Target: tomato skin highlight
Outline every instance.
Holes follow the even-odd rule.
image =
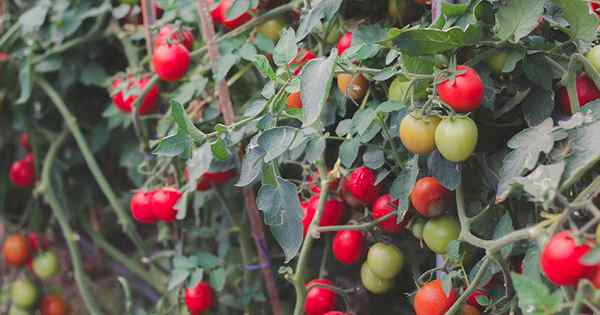
[[[544,247],[541,253],[540,260],[540,265],[544,274],[549,281],[558,286],[565,286],[576,285],[580,279],[588,275],[593,271],[593,267],[584,265],[580,263],[580,259],[592,248],[587,244],[577,245],[576,240],[569,231],[562,231],[551,238]]]
[[[25,158],[14,162],[11,166],[9,170],[9,178],[11,182],[15,187],[23,189],[31,187],[34,185],[36,177],[35,171],[35,167],[32,154],[28,154]]]
[[[152,208],[152,196],[155,191],[146,191],[140,190],[135,193],[132,198],[130,202],[130,208],[132,216],[137,222],[144,224],[155,224],[158,220]]]
[[[155,48],[152,58],[152,62],[154,70],[161,80],[169,82],[174,82],[179,80],[184,77],[189,67],[190,61],[190,55],[188,50],[183,44],[175,44],[171,45],[168,44],[162,45]]]
[[[352,32],[347,32],[341,36],[340,37],[336,46],[338,52],[338,56],[341,56],[347,49],[351,47],[353,35]]]
[[[385,194],[378,198],[373,204],[371,210],[371,215],[374,221],[386,215],[391,212],[396,212],[399,202],[398,200],[393,198],[390,194]],[[397,216],[393,216],[385,220],[378,223],[379,228],[387,233],[396,234],[400,233],[403,230],[410,219],[411,215],[407,213],[401,222],[397,223]]]
[[[415,209],[424,217],[434,217],[442,214],[449,207],[451,195],[451,192],[447,189],[434,177],[425,177],[418,180],[410,194],[411,202]]]
[[[429,220],[425,225],[423,229],[423,239],[428,248],[437,254],[446,254],[448,245],[453,240],[458,239],[460,232],[460,225],[456,218],[448,215],[444,215]]]
[[[352,194],[352,196],[362,203],[368,205],[372,204],[380,195],[380,188],[375,185],[376,176],[370,168],[362,166],[355,169],[344,182],[344,189]]]
[[[2,250],[4,259],[8,265],[17,267],[22,266],[29,260],[30,256],[30,250],[29,243],[27,239],[24,235],[18,234],[12,234],[7,237],[4,242]]]
[[[361,100],[365,95],[369,84],[367,79],[361,74],[338,73],[336,79],[338,88],[342,94],[356,101]]]
[[[337,296],[335,292],[327,288],[312,286],[315,284],[328,285],[332,286],[333,284],[330,280],[324,279],[316,279],[309,282],[304,287],[309,288],[305,299],[304,306],[304,310],[307,315],[322,315],[326,313],[335,309],[337,301]]]
[[[452,82],[450,77],[437,85],[437,91],[440,99],[451,107],[455,111],[461,113],[470,112],[476,110],[480,105],[484,95],[484,86],[481,79],[475,70],[467,66],[458,65],[455,69],[460,72],[464,71],[464,73],[458,74]]]
[[[393,279],[387,279],[381,278],[374,274],[367,263],[366,261],[361,267],[361,271],[360,273],[361,277],[361,281],[364,287],[370,292],[374,294],[381,294],[386,292],[392,287],[394,282]]]
[[[365,237],[364,232],[352,230],[345,230],[343,231],[338,231],[335,236],[332,243],[332,249],[334,256],[340,263],[348,265],[358,262],[364,254],[366,245],[365,244]]]
[[[174,207],[181,196],[181,194],[178,190],[173,188],[168,187],[166,188],[158,189],[152,194],[151,201],[151,205],[155,215],[159,220],[166,222],[171,222],[175,221],[176,217],[177,211]]]
[[[586,74],[582,73],[576,77],[576,93],[581,107],[584,107],[588,103],[595,100],[600,98],[600,90],[596,87],[594,83]],[[572,113],[571,108],[571,104],[566,87],[562,87],[559,92],[559,102],[561,106],[561,109],[564,114],[571,115]]]
[[[478,140],[478,128],[474,121],[468,117],[455,117],[453,118],[446,118],[442,120],[436,129],[435,136],[435,143],[438,150],[443,157],[448,160],[454,162],[461,162],[467,160],[474,151]]]
[[[188,50],[192,50],[193,47],[194,37],[191,31],[185,29],[183,30],[176,30],[174,26],[170,25],[164,25],[160,30],[155,39],[154,45],[157,47],[167,44],[183,44]]]
[[[301,95],[299,91],[298,92],[294,92],[289,94],[287,98],[287,105],[288,109],[299,109],[303,108],[303,105],[301,99]]]
[[[125,91],[133,88],[137,88],[141,91],[145,89],[146,85],[150,83],[150,78],[146,75],[139,79],[136,79],[130,76],[126,80],[126,87],[112,96],[113,103],[117,109],[122,112],[129,113],[133,110],[133,104],[139,96],[137,95],[129,95],[125,98]],[[145,96],[140,105],[139,106],[139,114],[142,116],[149,114],[155,111],[160,95],[158,87],[154,85]],[[123,84],[121,79],[117,79],[112,84],[112,89],[116,90]]]
[[[337,199],[333,198],[329,198],[325,203],[322,215],[318,226],[328,226],[337,225],[341,223],[345,216],[345,208],[343,203]],[[304,212],[304,217],[302,222],[304,229],[304,234],[305,236],[311,223],[316,213],[318,206],[320,196],[319,194],[315,194],[306,202],[303,208]]]
[[[47,295],[42,299],[41,306],[41,311],[42,315],[65,315],[69,314],[69,307],[61,296],[50,294],[52,295]]]
[[[415,296],[414,303],[414,308],[416,315],[442,315],[453,305],[457,298],[457,290],[453,288],[447,297],[444,292],[441,280],[434,280],[419,288]]]
[[[201,314],[209,310],[215,306],[215,293],[212,287],[206,282],[203,281],[198,283],[195,287],[191,288],[187,288],[185,292],[185,303],[187,308],[190,313],[195,314]]]
[[[406,148],[406,149],[415,154],[424,155],[430,154],[434,150],[435,144],[435,131],[441,120],[440,118],[435,116],[423,117],[416,111],[405,116],[401,121],[399,129],[399,133],[401,141]]]

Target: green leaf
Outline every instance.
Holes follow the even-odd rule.
[[[564,18],[569,24],[569,31],[572,39],[578,41],[591,42],[596,39],[597,33],[597,28],[600,22],[596,16],[590,12],[587,1],[557,0],[552,0],[553,3],[562,9]]]
[[[547,62],[543,54],[535,54],[526,57],[523,64],[523,69],[526,76],[531,82],[537,85],[547,91],[551,91],[552,87],[553,73],[551,65]]]
[[[467,12],[469,7],[468,4],[455,4],[446,2],[442,2],[442,13],[447,16],[449,17],[454,16],[459,16],[463,15]]]
[[[189,137],[186,133],[178,132],[176,134],[168,136],[160,140],[158,144],[155,148],[152,153],[156,155],[170,157],[174,157],[179,155],[185,152],[191,148],[191,142]]]
[[[240,16],[253,8],[252,1],[248,0],[233,0],[225,15],[226,20],[232,20],[237,18],[240,17]],[[221,0],[222,3],[223,0]]]
[[[331,53],[330,57],[326,59],[320,58],[311,60],[304,65],[301,75],[301,84],[300,88],[304,114],[303,127],[308,127],[315,123],[319,118],[330,92],[333,78],[335,63],[337,56],[335,48]]]
[[[522,262],[523,271],[523,275],[527,276],[528,278],[535,279],[535,282],[542,282],[540,267],[540,259],[539,255],[540,251],[535,241],[531,241],[524,258]]]
[[[103,86],[108,77],[102,66],[97,63],[93,62],[85,65],[80,74],[80,80],[83,84],[88,85],[95,85],[101,87]]]
[[[340,121],[336,127],[335,133],[339,136],[343,136],[351,132],[352,132],[353,124],[351,119],[345,119],[341,121]]]
[[[178,127],[178,134],[180,133],[197,141],[201,141],[205,139],[206,135],[195,126],[187,114],[183,106],[173,99],[170,103],[171,109],[171,114],[174,120]]]
[[[449,261],[454,264],[459,263],[461,262],[462,258],[461,259],[460,248],[461,242],[458,240],[453,240],[448,243],[447,249],[447,253],[446,255]]]
[[[314,163],[319,160],[320,160],[326,147],[326,141],[324,137],[320,137],[312,139],[308,142],[308,143],[305,150],[305,160],[309,162]]]
[[[455,190],[460,183],[461,179],[461,172],[462,168],[460,163],[451,162],[443,158],[440,153],[436,150],[428,157],[428,168],[433,176],[438,179],[443,186],[450,190]]]
[[[226,272],[224,268],[218,268],[213,270],[212,270],[209,275],[209,282],[212,288],[218,292],[222,291],[225,285],[226,281],[226,276],[227,276]]]
[[[289,64],[296,56],[298,48],[296,42],[294,30],[291,28],[285,28],[281,34],[280,39],[274,49],[273,54],[273,60],[277,66],[284,66]]]
[[[35,72],[40,73],[44,73],[53,72],[58,70],[62,67],[63,63],[63,59],[58,56],[54,55],[55,56],[50,56],[47,58],[37,63],[34,68]]]
[[[406,108],[406,105],[399,102],[391,101],[386,101],[382,103],[376,108],[377,112],[386,113],[398,111],[404,108]]]
[[[545,90],[541,88],[535,88],[534,86],[521,105],[521,109],[525,119],[530,127],[541,123],[551,116],[555,106],[554,97],[554,90]]]
[[[194,263],[195,267],[201,267],[207,269],[212,269],[218,267],[221,263],[220,258],[211,253],[207,252],[199,252],[188,258]]]
[[[282,154],[289,148],[293,141],[298,131],[298,129],[291,127],[276,127],[265,131],[258,137],[257,143],[267,152],[263,160],[267,163],[277,158]]]
[[[499,39],[504,40],[509,40],[515,43],[532,32],[537,27],[539,17],[542,16],[544,9],[544,0],[530,0],[526,1],[518,0],[510,0],[506,5],[501,7],[496,14],[497,28],[496,34]]]
[[[369,148],[363,155],[363,164],[369,168],[375,170],[380,168],[385,164],[385,160],[384,153],[382,150],[374,148]]]
[[[20,93],[19,97],[16,101],[17,104],[22,104],[26,102],[31,95],[32,89],[32,69],[31,60],[29,56],[26,61],[26,62],[22,63],[19,72],[19,79]]]
[[[237,55],[231,54],[227,54],[220,57],[218,61],[217,67],[217,71],[214,75],[214,80],[217,82],[223,80],[234,65],[239,62],[239,59]]]
[[[543,203],[544,209],[548,209],[554,203],[554,199],[556,194],[561,177],[565,168],[565,162],[562,161],[557,163],[549,165],[540,165],[535,170],[525,177],[517,178],[516,182],[523,186],[524,190],[530,195],[530,200],[533,202]]]
[[[559,289],[554,294],[550,294],[549,288],[545,286],[543,282],[538,282],[526,276],[512,272],[511,274],[513,285],[518,297],[519,306],[523,313],[528,314],[537,314],[541,315],[548,314],[554,314],[560,309],[560,305],[562,302],[562,295]]]
[[[341,145],[339,151],[339,157],[343,166],[350,168],[356,159],[358,155],[358,153],[360,146],[359,140],[356,138],[352,138],[344,141]]]
[[[212,144],[211,142],[211,150],[213,154],[214,157],[219,160],[224,161],[228,160],[231,156],[231,154],[228,149],[223,142],[221,138],[217,138]]]
[[[367,108],[365,109],[360,111],[356,113],[355,114],[352,119],[355,129],[358,133],[362,135],[367,129],[371,124],[373,121],[377,116],[377,112],[371,108]]]
[[[471,25],[464,30],[458,27],[453,27],[446,30],[432,29],[413,28],[400,31],[394,41],[398,49],[406,53],[411,56],[429,55],[441,53],[466,46],[470,46],[476,44],[481,36],[481,32],[479,28]]]
[[[184,83],[179,86],[174,94],[175,94],[174,100],[180,104],[186,104],[192,100],[195,97],[204,91],[205,87],[208,82],[208,79],[204,77],[199,77]]]
[[[43,24],[46,18],[46,16],[50,8],[51,4],[50,0],[41,0],[37,4],[27,11],[20,16],[19,21],[21,25],[22,32],[26,34],[37,31]]]
[[[255,181],[259,177],[262,172],[263,164],[264,164],[263,159],[266,154],[265,150],[259,146],[251,143],[247,148],[246,153],[242,161],[240,176],[237,183],[235,185],[239,187],[243,187],[248,185]]]
[[[276,75],[274,71],[269,63],[269,60],[263,55],[255,55],[252,61],[261,74],[267,78],[272,81],[276,81]]]
[[[581,258],[581,262],[586,265],[590,266],[594,266],[600,264],[600,247],[595,247],[587,253]]]
[[[419,171],[418,160],[418,155],[414,155],[406,164],[404,168],[396,178],[393,182],[391,187],[390,192],[393,197],[399,201],[398,214],[397,220],[401,220],[405,211],[410,207],[409,200],[409,196],[416,182],[418,175]]]
[[[297,30],[296,41],[299,42],[303,40],[307,35],[311,33],[314,28],[320,26],[322,20],[329,21],[336,13],[339,9],[342,3],[342,0],[322,0],[310,10],[307,14],[302,16],[301,19],[300,24]]]
[[[570,147],[570,153],[566,160],[567,164],[561,186],[561,191],[569,187],[577,181],[600,160],[600,131],[600,120],[582,126],[570,131],[569,139],[572,139],[569,143]]]
[[[190,275],[190,271],[187,269],[174,269],[170,276],[167,286],[167,291],[171,291],[181,286],[186,280]]]
[[[514,230],[514,229],[511,217],[509,213],[505,213],[501,218],[494,230],[493,239],[498,239],[508,234]],[[503,247],[500,251],[501,256],[505,259],[509,256],[513,247],[513,243]]]

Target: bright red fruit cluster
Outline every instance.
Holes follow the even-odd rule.
[[[11,182],[15,187],[20,188],[28,188],[33,186],[36,177],[35,170],[34,158],[32,154],[27,154],[23,159],[15,161],[10,167],[9,172],[9,178]]]
[[[329,198],[325,203],[320,221],[318,226],[331,226],[340,224],[346,215],[345,206],[341,201],[335,198]],[[316,213],[318,206],[320,195],[315,193],[307,202],[302,203],[302,207],[304,211],[303,225],[304,229],[304,235],[306,235],[308,228]]]
[[[222,24],[225,28],[230,29],[234,29],[238,27],[252,19],[252,15],[248,12],[245,12],[239,16],[233,19],[228,19],[227,14],[229,10],[233,3],[233,0],[222,0],[217,7],[211,10],[211,16],[214,23],[218,24]],[[210,0],[209,4],[213,2]]]
[[[362,166],[357,168],[345,179],[343,188],[353,196],[357,200],[363,204],[370,205],[380,196],[380,188],[375,184],[376,180],[376,177],[373,171],[366,167]]]
[[[113,103],[117,109],[123,112],[128,113],[132,112],[134,103],[138,97],[139,93],[144,90],[150,79],[145,75],[138,79],[131,76],[128,76],[125,80],[119,79],[115,80],[112,84],[113,95],[112,96]],[[159,99],[160,95],[158,87],[155,84],[144,97],[139,107],[139,114],[143,116],[152,113],[155,109]]]
[[[152,224],[158,221],[171,222],[175,221],[177,212],[175,206],[182,194],[175,188],[166,187],[150,191],[139,190],[133,196],[130,203],[130,208],[133,218],[137,221],[143,224]]]
[[[188,31],[175,30],[172,26],[167,25],[162,28],[157,37],[152,57],[152,62],[155,72],[161,80],[169,82],[174,82],[179,80],[184,77],[188,70],[191,58],[189,50],[193,45],[193,35]]]
[[[215,306],[215,294],[213,289],[208,283],[201,281],[192,288],[187,288],[185,294],[185,300],[186,306],[189,312],[193,315],[199,315],[209,310]]]

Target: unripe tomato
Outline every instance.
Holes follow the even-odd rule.
[[[503,71],[504,66],[506,62],[508,55],[507,53],[503,51],[499,51],[499,52],[493,54],[490,58],[486,60],[486,63],[491,70],[496,74],[501,74]]]
[[[175,44],[171,45],[167,44],[166,45],[162,45],[155,48],[152,58],[152,62],[154,70],[161,80],[172,82],[177,81],[184,77],[189,67],[190,59],[190,55],[188,50],[183,44]]]
[[[303,105],[301,99],[301,95],[299,91],[298,92],[294,92],[288,95],[287,100],[287,105],[288,109],[299,109],[303,108]]]
[[[416,217],[411,223],[410,227],[411,231],[411,232],[416,239],[422,240],[423,238],[423,229],[426,223],[426,221],[420,217]]]
[[[27,310],[22,309],[13,305],[10,309],[8,315],[31,315],[31,313]]]
[[[33,259],[32,268],[35,275],[42,279],[47,279],[52,277],[58,274],[60,270],[59,256],[55,252],[51,251],[47,251],[40,254]]]
[[[451,192],[444,187],[435,177],[424,177],[417,181],[410,195],[411,201],[415,209],[424,217],[432,217],[440,215],[449,208]]]
[[[135,102],[139,95],[134,95],[128,91],[134,89],[141,91],[144,90],[146,86],[150,81],[149,77],[146,75],[140,79],[136,79],[130,76],[127,79],[125,83],[120,79],[115,80],[112,84],[113,91],[120,90],[111,96],[114,104],[116,108],[125,113],[130,113],[133,109],[133,103]],[[142,116],[152,113],[155,109],[159,99],[160,95],[158,87],[154,85],[145,96],[140,105],[139,106],[139,114]],[[121,86],[126,83],[126,88]],[[124,98],[126,94],[128,98]]]
[[[576,93],[581,107],[585,106],[588,103],[595,100],[600,98],[600,90],[596,87],[594,83],[586,74],[582,73],[576,77]],[[569,115],[572,114],[571,109],[571,105],[570,101],[566,87],[562,87],[559,92],[559,100],[561,107],[562,112]]]
[[[331,198],[326,200],[321,218],[318,226],[328,226],[337,225],[341,223],[345,216],[345,208],[342,202],[335,198]],[[308,200],[303,208],[304,212],[303,224],[304,230],[304,234],[305,236],[311,223],[316,213],[318,206],[320,196],[318,194],[314,195]]]
[[[435,136],[435,143],[438,150],[445,159],[454,162],[462,162],[469,158],[474,151],[477,144],[478,136],[478,128],[474,121],[468,117],[454,117],[452,118],[444,118],[440,123],[436,129]]]
[[[36,176],[35,172],[35,168],[33,160],[33,155],[30,154],[23,159],[15,162],[11,166],[9,172],[9,178],[11,182],[15,187],[20,188],[28,188],[32,186],[35,182],[35,178]]]
[[[386,292],[392,287],[394,282],[393,279],[386,279],[378,277],[370,268],[368,264],[364,262],[361,268],[361,281],[364,287],[370,292],[374,294],[381,294]]]
[[[600,244],[600,223],[598,226],[597,224],[596,233],[596,240],[597,244]]]
[[[261,24],[256,27],[256,31],[261,34],[268,38],[269,38],[275,42],[279,40],[281,32],[285,27],[287,25],[286,21],[282,18],[274,18],[276,19],[271,19]]]
[[[344,189],[352,194],[353,197],[364,204],[368,205],[373,203],[380,195],[380,188],[375,185],[376,177],[372,170],[366,167],[362,166],[355,169],[344,182]]]
[[[418,289],[414,301],[414,308],[416,315],[444,315],[457,299],[457,294],[456,289],[452,288],[448,295],[446,295],[443,289],[442,282],[439,280],[434,280],[428,283],[427,283]]]
[[[42,299],[41,306],[41,311],[42,315],[65,315],[69,314],[69,307],[61,296],[57,295],[47,295]]]
[[[479,315],[481,314],[480,310],[476,307],[472,305],[468,304],[463,304],[461,307],[462,312],[461,315]]]
[[[476,289],[468,296],[467,301],[470,305],[471,305],[479,308],[484,307],[478,303],[480,302],[477,302],[477,297],[482,296],[487,296],[486,292],[484,290],[480,289]]]
[[[12,284],[10,294],[12,303],[16,306],[23,309],[28,309],[35,304],[38,296],[38,290],[30,280],[24,279],[19,279]]]
[[[582,278],[589,274],[594,268],[590,266],[584,265],[580,262],[581,257],[585,255],[590,249],[589,244],[582,244],[578,245],[576,240],[569,231],[562,231],[551,238],[546,244],[541,252],[540,262],[543,272],[552,283],[558,286],[575,285]]]
[[[426,244],[431,250],[437,254],[446,254],[448,245],[453,240],[457,240],[460,233],[460,226],[458,221],[454,217],[447,215],[442,216],[430,219],[425,225],[423,229],[423,238]]]
[[[333,285],[332,282],[326,279],[315,279],[306,284],[306,288],[309,288],[305,299],[304,306],[304,310],[307,315],[322,315],[327,312],[334,310],[336,306],[337,297],[335,292],[327,288],[319,287],[316,286],[310,287],[315,284],[328,285]]]
[[[167,222],[173,222],[176,218],[177,211],[174,207],[181,196],[181,193],[176,189],[167,187],[167,188],[157,189],[151,196],[151,206],[153,210],[156,217],[160,220]]]
[[[293,71],[293,75],[297,76],[298,75],[299,75],[304,65],[309,61],[316,58],[317,56],[310,50],[303,51],[303,52],[299,50],[297,55],[288,65],[289,68]]]
[[[399,201],[391,196],[391,194],[385,194],[378,198],[373,204],[371,210],[371,214],[374,220],[376,220],[388,214],[388,213],[397,211]],[[410,215],[407,213],[401,222],[397,223],[397,216],[393,216],[385,220],[378,223],[378,225],[383,231],[394,234],[400,233],[404,228],[410,219]]]
[[[461,66],[463,65],[455,67],[458,72],[464,72],[455,76],[453,81],[451,77],[438,84],[437,91],[441,100],[448,105],[455,111],[461,113],[475,111],[480,105],[484,95],[484,86],[481,79],[475,70],[467,66]]]
[[[252,15],[248,12],[242,14],[236,18],[232,19],[227,19],[227,13],[232,5],[234,0],[222,0],[217,8],[215,8],[211,13],[212,18],[216,22],[222,23],[225,28],[230,29],[234,29],[247,22],[252,19]]]
[[[341,56],[346,50],[347,49],[351,47],[352,41],[352,36],[353,38],[352,32],[347,32],[341,36],[338,41],[337,45],[338,55]]]
[[[155,191],[148,191],[140,190],[135,193],[132,198],[130,203],[130,207],[131,213],[134,219],[140,223],[145,224],[151,224],[156,223],[158,219],[155,214],[152,208],[152,196]]]
[[[598,45],[594,47],[590,49],[590,50],[586,55],[586,57],[591,64],[593,65],[597,72],[600,72],[600,45]]]
[[[345,96],[357,101],[361,99],[365,96],[368,86],[368,80],[361,74],[355,74],[357,75],[346,73],[339,73],[337,76],[337,85],[339,89]]]
[[[190,51],[193,47],[194,37],[191,31],[186,29],[178,30],[174,26],[170,25],[164,25],[160,30],[155,39],[154,45],[157,47],[168,44],[183,44]]]
[[[7,264],[14,266],[23,266],[29,260],[30,256],[30,250],[28,241],[26,237],[20,234],[12,234],[7,237],[4,242],[3,247],[3,255],[5,260]]]
[[[338,231],[335,236],[332,243],[332,249],[334,256],[340,263],[348,265],[356,263],[363,255],[365,251],[365,237],[364,232],[352,230],[345,230],[341,231]]]
[[[439,117],[435,116],[423,117],[419,112],[412,112],[404,117],[400,123],[399,132],[400,138],[406,149],[413,153],[421,155],[427,155],[433,151],[435,144],[435,138],[434,140],[435,131],[441,120]]]
[[[402,103],[409,102],[412,94],[408,94],[411,81],[403,77],[397,76],[392,82],[389,88],[388,93],[388,100]],[[427,95],[425,90],[419,90],[415,91],[413,86],[414,96],[415,100],[423,99]]]
[[[393,245],[389,245],[382,243],[375,243],[368,251],[366,263],[373,274],[382,279],[393,279],[401,270],[403,266],[404,260],[403,254],[398,248]]]
[[[26,151],[31,151],[32,149],[32,148],[29,141],[29,137],[27,133],[21,133],[19,137],[19,143],[22,148]]]
[[[215,294],[213,288],[207,283],[202,281],[198,283],[195,287],[191,288],[187,288],[185,292],[185,303],[187,308],[190,313],[195,314],[201,314],[209,310],[215,306]]]

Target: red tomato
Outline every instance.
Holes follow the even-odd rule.
[[[594,269],[588,277],[588,278],[593,284],[597,289],[600,289],[600,265],[595,267],[594,268]]]
[[[197,191],[205,191],[216,185],[223,184],[236,177],[238,172],[234,169],[221,172],[205,172],[201,177],[197,185]]]
[[[569,231],[564,231],[555,235],[547,242],[542,251],[540,259],[540,263],[544,274],[553,284],[561,286],[570,285],[575,285],[582,278],[589,274],[593,267],[581,264],[580,259],[590,250],[590,246],[586,244],[577,245],[577,241],[573,237]]]
[[[353,38],[352,32],[347,32],[341,36],[338,41],[337,45],[338,55],[341,56],[346,50],[347,49],[351,47],[352,41],[352,36]]]
[[[20,145],[23,149],[27,151],[31,151],[32,149],[31,144],[30,146],[29,138],[27,133],[21,133],[19,137],[19,141]]]
[[[119,22],[123,24],[128,24],[126,23],[132,24],[143,25],[143,15],[141,9],[141,5],[131,5],[129,11],[126,16],[120,19]],[[158,19],[162,16],[163,12],[161,8],[157,6],[156,2],[152,2],[154,14],[157,19]]]
[[[350,314],[339,311],[331,311],[324,314],[325,315],[348,315]]]
[[[344,204],[336,198],[331,198],[326,200],[321,218],[318,226],[328,226],[337,225],[341,223],[345,216],[345,211]],[[303,223],[304,229],[304,235],[306,235],[308,228],[312,221],[316,213],[318,206],[320,196],[317,194],[315,194],[306,202],[304,208],[303,207],[304,213]]]
[[[344,182],[344,189],[352,194],[352,196],[364,204],[372,204],[380,195],[380,188],[377,186],[375,184],[376,177],[373,171],[366,167],[362,166],[357,168],[356,168]]]
[[[69,307],[61,296],[57,295],[47,295],[42,299],[41,306],[41,311],[42,315],[65,315],[69,314]]]
[[[455,70],[465,73],[455,75],[454,81],[449,78],[441,82],[437,87],[437,91],[441,100],[447,104],[455,111],[461,113],[475,111],[480,105],[484,95],[484,86],[481,79],[475,70],[467,66],[458,65]]]
[[[306,177],[306,181],[307,181],[310,189],[312,193],[319,194],[320,192],[320,175],[318,170],[313,174],[315,175],[309,175]],[[338,178],[336,178],[329,181],[329,193],[337,191],[338,187],[338,182],[339,182]]]
[[[48,239],[43,236],[40,237],[37,233],[33,232],[31,232],[27,234],[28,242],[30,248],[32,252],[35,252],[47,249],[49,245],[49,243]]]
[[[289,63],[288,67],[293,70],[293,75],[297,76],[298,75],[299,75],[304,65],[309,61],[316,58],[317,57],[311,50],[307,50],[303,52],[302,53],[299,49],[296,57]]]
[[[190,59],[190,55],[188,50],[183,44],[176,44],[172,45],[166,44],[167,45],[162,45],[155,48],[152,58],[152,63],[154,67],[154,70],[161,80],[172,82],[177,81],[184,77],[189,67]]]
[[[482,296],[487,296],[486,292],[484,290],[480,289],[477,289],[474,291],[468,296],[467,301],[469,304],[477,307],[479,308],[483,307],[477,301],[477,297]]]
[[[233,3],[233,0],[222,0],[217,8],[216,8],[210,13],[214,21],[222,24],[225,28],[230,29],[234,29],[247,22],[252,19],[252,15],[248,12],[246,12],[234,19],[227,19],[226,17],[229,10]]]
[[[130,207],[131,213],[134,219],[139,222],[143,224],[152,224],[156,223],[158,219],[155,214],[152,207],[152,199],[153,191],[148,191],[138,190],[133,196],[130,203]]]
[[[587,75],[582,73],[576,77],[576,93],[581,107],[585,106],[588,103],[595,100],[600,98],[600,90],[596,87],[594,83]],[[562,87],[559,92],[559,100],[561,107],[562,112],[566,114],[572,114],[571,109],[571,105],[570,101],[566,87]]]
[[[335,292],[329,289],[315,286],[310,287],[315,284],[329,285],[333,285],[332,282],[326,279],[315,279],[306,284],[306,287],[309,288],[306,297],[304,305],[304,310],[307,315],[322,315],[335,309],[337,297]]]
[[[167,222],[173,222],[176,218],[177,211],[174,207],[181,196],[181,193],[177,189],[166,187],[168,188],[157,189],[151,196],[151,205],[154,213],[156,217],[160,220]]]
[[[29,260],[30,256],[30,251],[29,244],[26,237],[20,234],[12,234],[7,237],[4,242],[2,251],[5,260],[8,265],[17,266],[22,266]]]
[[[300,92],[294,92],[290,94],[289,94],[287,98],[287,105],[288,109],[299,109],[303,108],[303,105],[301,100],[301,96]]]
[[[416,315],[443,315],[453,304],[457,298],[456,290],[453,288],[450,292],[449,297],[445,294],[440,280],[435,280],[425,284],[419,288],[415,296],[414,303],[414,308]]]
[[[395,199],[389,194],[385,194],[378,198],[373,204],[371,210],[371,214],[374,220],[376,220],[386,215],[391,212],[396,212],[399,202],[399,201]],[[398,216],[393,216],[377,224],[383,231],[390,233],[396,234],[401,232],[404,228],[410,219],[408,212],[400,223],[396,222]]]
[[[115,106],[118,109],[123,112],[130,113],[133,108],[133,104],[140,94],[134,95],[128,91],[134,88],[141,92],[150,81],[149,77],[146,75],[140,79],[136,79],[130,76],[127,78],[127,82],[125,83],[120,79],[115,80],[112,85],[113,91],[119,89],[118,93],[113,94],[112,99]],[[159,99],[160,95],[158,87],[155,84],[146,95],[139,106],[139,115],[146,115],[154,111]],[[122,84],[126,84],[126,87],[122,87]],[[127,98],[124,97],[127,93]]]
[[[11,166],[9,172],[9,178],[13,185],[18,188],[29,188],[34,184],[36,175],[35,172],[35,168],[32,154],[28,154],[24,159],[14,162]]]
[[[590,1],[590,7],[593,13],[594,12],[597,16],[599,19],[600,17],[600,3],[596,2],[593,2],[597,0],[592,0],[594,1]]]
[[[333,239],[332,250],[335,258],[343,264],[349,265],[358,262],[360,258],[364,255],[366,246],[364,233],[360,231],[350,230],[346,230],[342,231],[338,231]]]
[[[215,306],[215,294],[213,289],[208,283],[204,282],[199,282],[195,287],[191,288],[187,288],[185,294],[185,301],[188,311],[193,314],[200,314],[209,310]]]
[[[443,186],[440,183],[435,177],[424,177],[417,181],[410,195],[411,201],[416,210],[423,216],[430,217],[438,216],[448,209],[450,202],[451,193]]]
[[[179,30],[170,25],[164,25],[160,30],[155,39],[154,43],[156,47],[166,44],[183,44],[190,51],[193,47],[194,37],[191,31],[187,30],[188,29]]]

